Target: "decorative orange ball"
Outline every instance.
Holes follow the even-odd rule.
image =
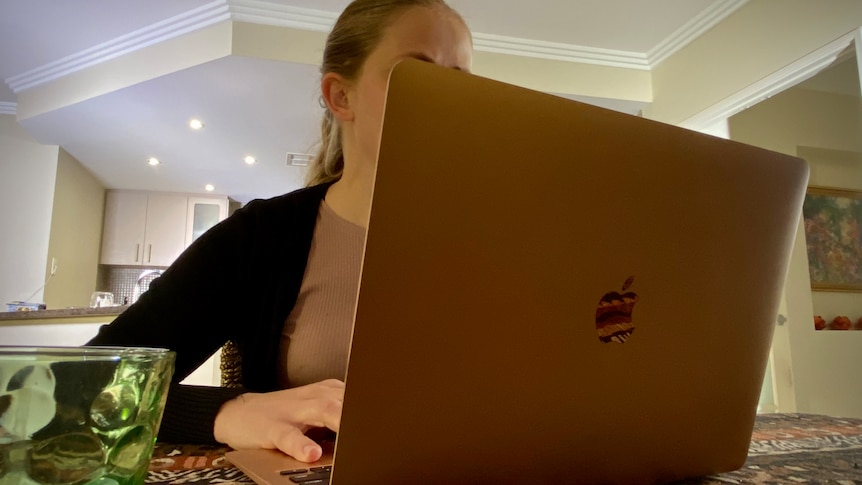
[[[826,323],[825,319],[821,316],[820,315],[816,315],[815,317],[814,315],[814,321],[815,329],[817,330],[821,330],[825,328],[826,327]]]
[[[832,324],[832,329],[837,330],[849,330],[852,325],[852,321],[846,316],[838,316],[833,319]]]

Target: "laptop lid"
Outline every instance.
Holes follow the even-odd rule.
[[[332,483],[479,483],[654,482],[737,469],[745,460],[777,310],[808,176],[807,164],[798,159],[408,59],[391,73],[348,372],[341,427],[336,444]]]

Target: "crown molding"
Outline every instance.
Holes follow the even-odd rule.
[[[645,54],[634,52],[595,48],[575,45],[488,34],[474,33],[473,37],[475,50],[513,55],[517,56],[556,60],[645,70],[649,70],[649,60]]]
[[[4,80],[15,93],[56,80],[70,74],[161,42],[228,20],[285,27],[318,32],[329,32],[336,21],[339,13],[283,5],[261,0],[214,0],[207,4],[23,73]],[[491,34],[473,33],[474,48],[479,51],[527,57],[641,70],[650,70],[745,4],[749,0],[722,0],[688,22],[653,49],[646,53],[605,49]]]
[[[529,39],[489,34],[473,33],[474,48],[479,51],[499,53],[519,56],[640,69],[648,69],[649,63],[646,57],[641,53],[592,48],[568,44],[539,41]],[[228,0],[232,20],[239,21],[329,33],[339,14],[326,11],[281,5],[261,0]]]
[[[259,0],[228,0],[231,19],[237,21],[285,27],[321,32],[329,32],[340,14],[327,11],[282,5]]]
[[[181,35],[207,27],[230,19],[226,0],[215,0],[210,3],[129,33],[106,42],[78,52],[21,74],[9,78],[5,81],[15,93],[46,83],[53,81],[70,74]]]
[[[13,102],[0,102],[0,115],[17,115],[17,103]]]
[[[643,70],[650,70],[746,4],[750,0],[724,0],[712,5],[685,24],[647,53],[596,48],[571,44],[550,42],[501,35],[473,33],[474,47],[477,51],[499,53],[524,57],[529,57]],[[338,17],[337,13],[320,10],[281,5],[261,0],[225,0],[229,3],[232,20],[315,31],[327,32],[331,29]]]
[[[649,63],[645,56],[641,53],[592,48],[568,44],[539,41],[528,39],[490,34],[474,33],[473,37],[475,50],[528,57],[640,69],[648,69]],[[324,32],[330,31],[338,17],[338,13],[276,4],[261,0],[228,0],[232,19],[238,21]]]
[[[792,63],[716,104],[681,122],[679,126],[697,131],[730,117],[793,86],[810,78],[845,55],[845,50],[855,42],[862,42],[862,27],[842,36],[819,49]]]
[[[750,0],[723,0],[712,5],[699,14],[688,21],[652,49],[646,54],[651,69],[656,67],[662,62],[732,14],[746,4]]]

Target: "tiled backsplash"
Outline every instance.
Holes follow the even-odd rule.
[[[99,286],[101,291],[108,291],[114,294],[114,302],[117,304],[133,303],[135,298],[135,287],[139,279],[145,272],[159,269],[155,268],[112,266],[102,265],[100,268],[100,282]],[[140,280],[140,293],[144,292],[148,289],[151,282],[160,275],[158,273],[153,273],[147,275]]]

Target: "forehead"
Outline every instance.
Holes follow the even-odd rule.
[[[472,41],[470,33],[463,21],[456,14],[444,8],[415,7],[407,10],[394,18],[383,33],[378,49],[384,57],[396,60],[402,57],[420,55],[433,62],[451,67],[469,68],[472,58]]]

